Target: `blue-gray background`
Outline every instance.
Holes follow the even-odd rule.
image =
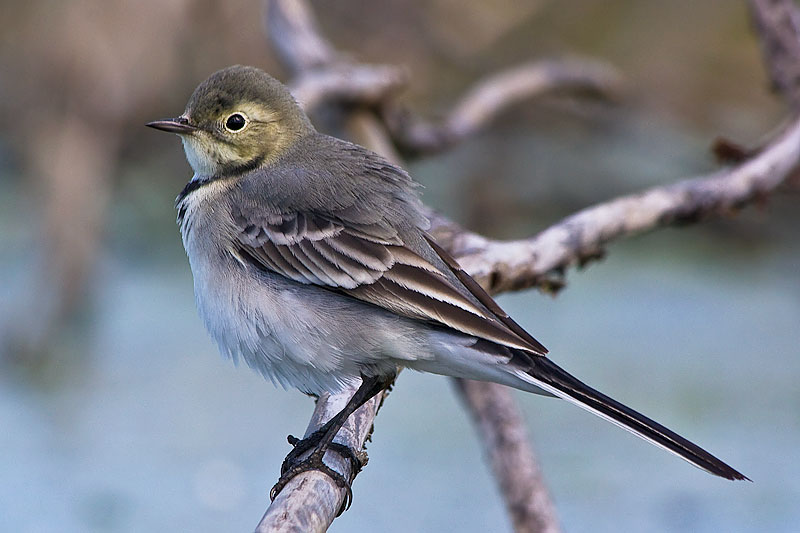
[[[284,435],[303,431],[313,403],[297,392],[277,390],[252,373],[220,359],[195,314],[190,275],[174,222],[172,200],[189,174],[178,140],[142,128],[147,120],[178,114],[195,84],[215,69],[233,63],[253,63],[284,77],[264,40],[258,2],[143,1],[124,6],[92,1],[57,3],[38,1],[25,4],[5,2],[3,12],[0,165],[0,531],[248,531],[258,522],[287,446]],[[611,245],[608,258],[568,277],[569,286],[555,299],[532,291],[500,297],[504,307],[551,349],[553,358],[590,383],[699,442],[751,477],[755,483],[729,483],[714,478],[561,401],[518,394],[561,520],[569,531],[797,531],[800,527],[800,357],[800,302],[797,188],[727,220],[653,233]],[[548,54],[582,53],[609,60],[628,76],[627,91],[615,106],[553,98],[521,106],[488,131],[447,154],[410,163],[410,171],[426,185],[425,201],[473,228],[497,237],[527,236],[583,206],[715,168],[706,146],[719,133],[755,145],[782,117],[783,107],[770,95],[742,2],[527,1],[465,4],[442,0],[413,8],[397,2],[365,7],[356,1],[314,5],[331,40],[366,61],[407,64],[414,77],[407,101],[423,113],[441,113],[469,82],[497,68]],[[510,527],[470,425],[446,378],[405,372],[378,418],[368,466],[355,483],[354,507],[336,522],[331,531],[505,531]],[[106,205],[103,216],[80,218],[99,228],[100,242],[84,279],[64,276],[78,294],[63,321],[45,328],[61,278],[49,268],[58,229],[59,206],[85,205]],[[59,176],[90,176],[96,179],[59,182]]]

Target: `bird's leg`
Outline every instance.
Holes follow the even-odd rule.
[[[285,473],[304,454],[315,447],[319,448],[322,440],[325,436],[329,436],[328,448],[351,460],[356,468],[359,460],[354,452],[348,447],[332,441],[333,438],[344,423],[349,415],[371,398],[383,390],[390,387],[394,380],[394,376],[373,378],[366,378],[362,376],[362,384],[342,410],[319,429],[304,439],[299,439],[291,435],[288,436],[289,443],[295,448],[288,454],[282,465],[281,472]]]
[[[324,464],[323,457],[330,448],[353,462],[353,477],[360,469],[362,465],[355,452],[346,446],[333,442],[333,439],[351,414],[373,397],[389,386],[394,381],[394,376],[376,376],[366,377],[362,376],[362,383],[344,408],[319,429],[304,439],[300,440],[290,436],[288,441],[296,446],[287,456],[281,468],[281,476],[270,492],[270,496],[273,500],[289,481],[298,474],[311,470],[318,470],[326,474],[334,480],[338,486],[347,488],[347,495],[340,513],[347,509],[352,499],[352,493],[349,482],[339,473]],[[310,450],[311,454],[304,459],[299,458]]]

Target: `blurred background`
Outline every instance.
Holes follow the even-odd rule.
[[[191,174],[178,139],[146,129],[144,122],[179,114],[194,87],[216,69],[235,63],[256,65],[287,80],[265,38],[260,1],[144,0],[136,1],[0,2],[0,283],[0,530],[20,532],[137,531],[251,531],[265,509],[290,433],[302,433],[314,404],[296,391],[283,391],[218,356],[194,310],[191,277],[175,223],[173,200]],[[590,383],[700,443],[751,477],[755,483],[729,483],[714,478],[563,402],[524,395],[519,397],[563,526],[569,531],[797,531],[800,527],[800,357],[799,215],[797,189],[788,189],[733,218],[613,243],[607,260],[569,275],[567,288],[555,298],[532,291],[500,297],[502,305],[549,348],[554,359]],[[443,155],[409,162],[410,173],[425,185],[425,202],[474,230],[502,239],[531,235],[584,206],[716,168],[707,148],[718,134],[754,146],[787,112],[770,92],[744,2],[727,0],[661,2],[656,0],[357,2],[313,2],[322,29],[336,46],[367,62],[407,65],[413,79],[402,100],[425,116],[441,116],[467,87],[488,73],[532,58],[581,54],[608,61],[626,76],[626,92],[613,104],[554,96],[517,106],[491,128]],[[354,507],[334,523],[331,531],[504,531],[511,528],[471,427],[447,379],[405,372],[377,420],[370,463],[354,484]]]

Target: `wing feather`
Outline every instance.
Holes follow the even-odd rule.
[[[240,256],[253,260],[259,268],[268,270],[300,283],[317,285],[342,292],[352,297],[410,318],[427,321],[505,346],[536,354],[546,353],[544,347],[512,320],[477,283],[463,271],[455,260],[429,238],[421,244],[431,246],[427,253],[412,249],[399,237],[398,232],[380,220],[354,223],[334,217],[299,212],[254,216],[236,213],[233,219],[240,229],[236,251]]]
[[[504,323],[509,329],[532,345],[537,348],[537,352],[543,355],[549,351],[545,347],[512,319],[480,285],[467,273],[463,269],[452,256],[430,237],[426,235],[426,239],[433,249],[471,293],[477,299]]]

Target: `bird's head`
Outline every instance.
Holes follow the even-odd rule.
[[[150,122],[147,126],[177,134],[182,138],[187,158],[196,175],[202,177],[235,175],[256,168],[277,158],[298,139],[315,130],[284,84],[257,68],[237,65],[216,72],[195,89],[183,114],[178,117]]]

